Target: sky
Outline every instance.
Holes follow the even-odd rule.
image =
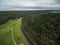
[[[0,0],[0,11],[9,10],[60,10],[60,0]]]

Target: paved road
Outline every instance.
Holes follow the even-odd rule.
[[[29,37],[24,30],[23,24],[21,24],[21,28],[22,32],[26,38],[30,45],[34,45]]]

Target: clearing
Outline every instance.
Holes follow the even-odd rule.
[[[10,20],[4,24],[2,25],[0,25],[0,45],[20,45],[20,43],[23,43],[25,45],[29,45],[29,44],[22,32],[20,27],[21,25],[22,18],[17,19],[11,20]]]

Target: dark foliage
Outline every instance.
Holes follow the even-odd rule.
[[[46,13],[42,12],[43,13],[39,12],[40,13],[36,12],[38,13],[34,15],[29,15],[24,17],[23,22],[24,25],[23,25],[26,32],[30,37],[32,40],[33,43],[34,41],[34,45],[60,45],[60,13],[56,13],[44,12]]]
[[[22,17],[29,14],[29,15],[33,13],[34,12],[26,11],[0,11],[0,25],[4,24],[6,22],[11,19],[14,19]]]

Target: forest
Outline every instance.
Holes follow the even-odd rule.
[[[2,45],[4,41],[6,42],[5,45],[8,45],[8,44],[10,45],[10,42],[8,42],[6,41],[6,39],[9,40],[11,39],[10,37],[11,37],[11,35],[7,35],[10,36],[9,38],[10,38],[10,39],[8,39],[6,35],[3,35],[3,33],[7,33],[7,31],[10,32],[9,34],[11,34],[11,31],[8,31],[8,30],[10,30],[10,29],[8,29],[8,26],[12,26],[12,28],[14,29],[14,35],[16,36],[14,37],[17,42],[17,44],[21,43],[21,41],[24,42],[25,45],[28,45],[29,42],[25,40],[27,40],[27,38],[22,34],[23,32],[22,32],[22,29],[20,29],[21,28],[20,25],[22,25],[22,27],[25,29],[23,30],[27,35],[33,44],[33,45],[60,45],[60,13],[56,13],[56,11],[55,12],[50,10],[50,11],[48,10],[47,12],[46,10],[43,10],[42,11],[41,10],[40,11],[38,10],[38,11],[0,11],[0,32],[2,33],[0,34],[1,37],[0,40],[2,40],[3,39],[2,43],[0,43]],[[7,38],[5,39],[4,36]],[[13,45],[14,45],[12,42],[11,43]],[[21,35],[22,37],[19,36]],[[20,17],[21,19],[19,19]],[[5,27],[5,26],[7,26]],[[3,27],[1,28],[1,27]],[[21,31],[19,32],[19,31]],[[20,33],[22,33],[20,34]],[[18,40],[18,39],[20,39]],[[22,40],[20,41],[20,40]],[[22,17],[22,18],[21,17]],[[13,22],[13,23],[12,22]],[[3,32],[4,31],[4,32]],[[6,31],[6,32],[5,31]],[[15,34],[16,34],[16,35]],[[22,35],[23,35],[23,36]],[[3,37],[2,37],[3,36]],[[18,37],[17,37],[18,36]]]
[[[45,11],[41,12],[38,12],[34,15],[30,15],[24,16],[22,24],[25,30],[24,30],[30,38],[32,41],[34,45],[60,45],[60,13],[54,13],[51,11],[52,12],[47,11],[43,12]]]
[[[0,25],[6,22],[11,19],[16,19],[17,18],[24,17],[26,15],[32,15],[36,13],[38,11],[0,11]]]

